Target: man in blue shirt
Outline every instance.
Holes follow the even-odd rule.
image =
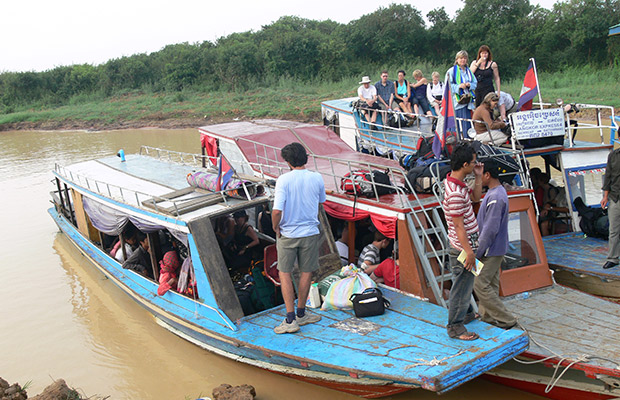
[[[299,143],[294,142],[281,149],[281,157],[288,163],[291,171],[280,176],[276,182],[274,202],[272,214],[272,224],[277,237],[278,268],[283,298],[286,306],[287,316],[285,320],[273,330],[278,334],[299,332],[299,326],[317,322],[322,318],[318,315],[307,313],[305,307],[312,279],[312,273],[319,268],[319,241],[320,235],[318,213],[320,204],[326,201],[324,182],[319,173],[310,171],[305,168],[308,159],[306,149]],[[291,274],[296,261],[301,272],[300,280],[298,284],[298,301],[296,313],[294,306],[295,294]]]
[[[485,265],[475,279],[474,290],[479,300],[479,312],[481,320],[505,329],[510,329],[517,324],[516,318],[508,311],[499,297],[499,280],[501,265],[508,248],[508,225],[509,205],[506,191],[499,180],[499,165],[494,158],[485,159],[482,181],[483,186],[487,186],[488,190],[480,206],[478,214],[478,225],[480,230],[479,245],[476,256]]]

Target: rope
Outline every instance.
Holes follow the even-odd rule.
[[[552,355],[539,360],[527,361],[520,360],[514,356],[513,360],[519,363],[527,365],[541,363],[555,358],[559,359],[554,368],[554,372],[550,380],[545,389],[545,393],[549,393],[556,385],[565,373],[575,364],[585,362],[589,362],[593,359],[601,359],[616,364],[616,369],[620,369],[620,364],[614,361],[600,357],[584,354],[580,355],[575,358],[561,355],[548,347],[536,341],[525,327],[519,322],[517,322],[520,328],[525,331],[532,342],[551,353]],[[557,374],[563,362],[568,361],[571,361],[562,371],[558,376]]]
[[[419,366],[436,366],[440,365],[446,360],[462,355],[465,351],[465,349],[461,349],[460,351],[455,354],[454,355],[445,357],[441,359],[437,359],[436,355],[432,360],[426,360],[422,358],[418,358],[416,359],[421,362],[405,366],[405,370],[406,370]]]

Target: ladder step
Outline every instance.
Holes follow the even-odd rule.
[[[424,230],[419,229],[417,230],[418,234],[418,236],[422,237],[424,232],[425,233],[428,235],[433,234],[439,234],[442,232],[440,228],[433,227],[433,228],[424,229]]]
[[[435,253],[439,256],[439,257],[448,255],[449,251],[447,250],[435,250],[435,252],[431,251],[432,252],[426,252],[425,254],[428,259],[436,258]]]
[[[436,277],[436,281],[439,283],[449,281],[452,279],[452,273],[450,272],[451,273],[447,273],[442,276],[438,276]]]

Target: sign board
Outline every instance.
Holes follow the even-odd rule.
[[[514,113],[510,115],[513,127],[513,135],[518,139],[529,139],[556,136],[564,136],[565,132],[565,122],[564,113],[562,108],[551,108],[553,109],[532,110]]]

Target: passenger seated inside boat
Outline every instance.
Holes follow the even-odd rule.
[[[122,264],[125,260],[125,259],[130,257],[137,247],[138,243],[136,239],[136,235],[135,228],[130,227],[122,233],[123,239],[125,243],[125,252],[121,247],[121,242],[120,237],[114,246],[110,254],[118,261]]]
[[[564,189],[551,184],[551,180],[548,174],[542,172],[539,168],[535,167],[530,170],[530,174],[535,194],[536,201],[539,208],[539,226],[542,236],[560,233],[568,232],[568,224],[567,222],[569,210],[565,198]]]
[[[364,247],[364,248],[360,254],[358,261],[358,267],[367,274],[369,275],[376,269],[380,262],[380,250],[387,248],[390,244],[390,239],[386,237],[380,232],[375,231],[373,242]]]
[[[233,239],[234,235],[234,230],[235,222],[233,218],[230,214],[226,214],[215,219],[214,228],[217,239],[221,247],[227,246]]]
[[[272,216],[271,211],[268,204],[263,204],[262,209],[258,215],[258,226],[259,232],[264,234],[274,239],[276,238],[276,234],[273,229],[272,220]]]
[[[170,250],[164,254],[163,258],[160,262],[160,271],[159,280],[158,295],[161,296],[171,289],[176,291],[178,280],[179,270],[181,266],[181,262],[175,250]]]
[[[395,249],[392,257],[386,259],[380,263],[374,271],[370,274],[370,278],[374,280],[377,283],[383,283],[388,286],[398,289],[400,289],[399,262],[399,254],[397,249]]]
[[[123,264],[123,268],[132,270],[146,277],[152,278],[152,267],[149,250],[149,242],[147,236],[139,230],[136,234],[136,239],[139,244],[135,251],[132,254]]]
[[[233,238],[227,248],[229,259],[227,264],[230,270],[235,271],[248,271],[254,258],[254,248],[260,244],[259,239],[257,234],[253,227],[248,222],[249,217],[245,210],[234,212],[233,216],[235,223],[233,231]]]

